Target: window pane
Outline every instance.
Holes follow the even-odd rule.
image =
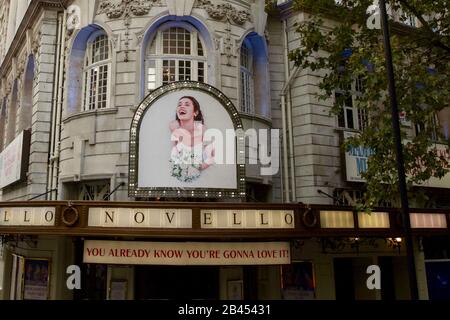
[[[154,60],[152,60],[148,62],[147,75],[147,80],[148,84],[147,88],[148,90],[152,90],[156,89],[156,64]]]
[[[107,98],[106,100],[107,94],[106,96],[107,91],[108,65],[105,65],[100,67],[98,90],[98,104],[97,108],[106,108]]]
[[[347,123],[347,128],[351,129],[355,129],[353,117],[353,110],[350,108],[345,108],[345,112]]]
[[[363,77],[361,76],[357,77],[357,78],[355,82],[355,91],[359,93],[362,93],[363,91],[364,85],[364,81],[365,81]]]
[[[170,55],[170,57],[159,56],[154,56],[146,60],[145,76],[147,80],[147,90],[151,90],[155,89],[157,85],[164,85],[174,81],[195,80],[202,82],[206,82],[206,66],[205,57],[206,53],[201,43],[201,40],[196,32],[191,33],[189,30],[179,27],[173,27],[158,33],[157,37],[153,43],[157,43],[162,46],[162,50],[159,49],[155,50],[157,55]],[[162,64],[162,70],[155,69]]]
[[[206,65],[202,62],[198,62],[198,79],[196,79],[200,82],[205,82],[205,74],[204,65]]]
[[[104,35],[99,35],[92,44],[92,54],[91,59],[92,63],[95,63],[100,61],[107,60],[109,57],[109,47],[108,38]]]
[[[367,116],[367,114],[365,110],[361,109],[358,108],[358,124],[359,130],[364,130],[367,126],[368,121]]]
[[[97,88],[98,72],[98,68],[95,68],[90,71],[90,76],[89,95],[89,101],[88,110],[96,109],[95,108],[96,104]]]
[[[187,80],[191,80],[191,61],[178,61],[179,65],[178,69],[179,81]]]
[[[189,31],[183,28],[171,28],[163,32],[163,53],[168,54],[187,55],[191,55],[191,42],[190,38],[191,36]]]
[[[163,84],[168,84],[168,83],[176,81],[176,61],[174,60],[163,60]]]
[[[252,113],[254,112],[253,105],[253,98],[254,100],[253,91],[253,77],[249,74],[246,72],[241,70],[241,110],[246,113]]]
[[[244,42],[241,48],[241,56],[240,54],[241,62],[241,66],[252,72],[251,63],[251,53],[249,48],[245,42]]]
[[[198,52],[198,56],[204,56],[204,52],[202,44],[199,36],[197,36],[197,44]]]

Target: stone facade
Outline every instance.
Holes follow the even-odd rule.
[[[2,200],[22,200],[50,192],[40,199],[80,199],[80,191],[85,183],[100,183],[110,190],[121,183],[128,181],[129,141],[130,122],[136,109],[146,95],[146,55],[149,46],[161,29],[170,26],[189,27],[198,34],[206,56],[205,81],[225,93],[240,111],[242,88],[240,70],[242,45],[247,42],[253,49],[253,113],[241,113],[245,129],[277,129],[281,131],[280,169],[277,175],[263,178],[259,173],[259,166],[247,166],[247,180],[251,186],[262,186],[269,191],[257,201],[280,202],[301,202],[315,204],[333,204],[333,199],[320,194],[319,190],[331,195],[337,190],[361,189],[361,185],[350,184],[346,181],[344,160],[341,152],[342,128],[338,128],[337,119],[329,114],[331,102],[317,101],[315,96],[320,75],[307,70],[297,70],[287,57],[287,53],[299,46],[301,40],[295,30],[295,23],[307,18],[305,13],[291,11],[288,1],[280,2],[276,13],[267,14],[262,0],[240,1],[172,0],[133,1],[111,0],[92,1],[84,0],[64,1],[66,11],[59,1],[28,1],[28,7],[14,1],[2,0],[0,10],[0,104],[2,111],[0,125],[2,150],[23,130],[31,128],[32,136],[27,180],[4,188],[2,192]],[[84,111],[85,85],[83,72],[90,39],[99,32],[107,37],[110,50],[107,90],[107,107]],[[126,187],[121,187],[112,195],[112,200],[129,200]]]
[[[121,201],[128,200],[129,142],[131,121],[138,106],[147,94],[146,71],[146,52],[160,29],[169,26],[187,28],[198,33],[206,58],[205,81],[225,93],[237,108],[241,111],[241,47],[247,42],[253,49],[254,111],[240,114],[245,129],[281,129],[280,169],[277,175],[265,178],[259,174],[259,166],[247,166],[246,176],[252,198],[247,201],[280,202],[302,202],[310,204],[333,204],[333,199],[320,194],[319,190],[331,195],[338,189],[355,188],[346,181],[340,148],[342,128],[338,128],[337,119],[329,114],[331,102],[317,101],[315,96],[320,75],[307,70],[297,70],[286,54],[299,46],[301,40],[295,30],[295,23],[307,17],[301,12],[294,12],[282,5],[273,16],[266,14],[263,0],[151,0],[147,1],[131,0],[32,0],[18,6],[15,0],[0,0],[0,152],[24,130],[31,129],[30,155],[26,180],[4,187],[0,192],[0,201],[37,199],[42,200],[98,200],[119,187],[108,199]],[[372,247],[365,248],[362,254],[351,251],[332,254],[325,252],[323,243],[312,238],[304,241],[296,240],[292,255],[293,260],[314,260],[317,284],[316,299],[335,299],[333,260],[345,256],[358,258],[353,268],[365,276],[363,266],[377,262]],[[85,68],[89,45],[97,35],[105,36],[109,47],[106,108],[85,108]],[[73,245],[69,237],[44,237],[38,248],[52,257],[55,271],[52,275],[51,299],[70,299],[72,293],[65,289],[65,268],[73,262]],[[280,270],[275,267],[262,268],[257,280],[266,283],[259,293],[260,299],[280,299]],[[226,281],[244,277],[241,267],[221,268],[220,297],[226,298]],[[400,274],[398,299],[409,298],[405,289],[406,259],[396,259],[395,272]],[[423,252],[416,249],[421,298],[427,298]],[[404,247],[401,254],[384,244],[377,251],[378,256],[405,256]],[[365,299],[380,298],[379,293],[368,292],[361,287],[358,296]],[[11,270],[9,259],[3,270]],[[14,24],[8,16],[14,16]],[[30,252],[18,252],[26,256]]]

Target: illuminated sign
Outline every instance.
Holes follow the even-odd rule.
[[[55,226],[55,215],[56,209],[51,207],[33,207],[35,208],[27,207],[22,208],[16,207],[12,208],[0,208],[0,226],[4,227],[15,226],[30,226],[34,227],[47,226]]]
[[[205,229],[295,229],[294,213],[293,211],[273,210],[201,210],[201,227]]]
[[[203,83],[184,81],[167,85],[153,91],[139,106],[132,121],[130,141],[130,155],[129,196],[134,197],[192,197],[237,198],[245,196],[245,160],[239,161],[238,145],[245,143],[244,138],[240,139],[236,136],[243,128],[238,112],[232,103],[225,95],[215,88]]]
[[[89,215],[88,226],[91,227],[127,228],[192,228],[192,209],[150,209],[128,208],[89,208]]]

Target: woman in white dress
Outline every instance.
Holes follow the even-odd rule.
[[[180,99],[176,110],[176,119],[170,123],[171,139],[173,143],[171,154],[171,175],[182,182],[192,182],[198,179],[203,171],[207,169],[214,164],[215,151],[213,143],[203,143],[204,135],[207,129],[204,123],[204,118],[197,100],[193,97],[189,96],[185,96]]]

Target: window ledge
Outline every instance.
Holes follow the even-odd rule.
[[[252,120],[257,120],[261,121],[265,123],[269,126],[272,126],[272,119],[269,118],[264,116],[251,113],[247,113],[240,111],[239,110],[239,115],[243,118],[249,119]]]
[[[63,120],[62,122],[65,123],[69,122],[76,119],[87,117],[94,115],[96,116],[99,115],[110,114],[114,114],[118,112],[118,108],[114,108],[96,109],[94,110],[84,111],[66,116]]]

